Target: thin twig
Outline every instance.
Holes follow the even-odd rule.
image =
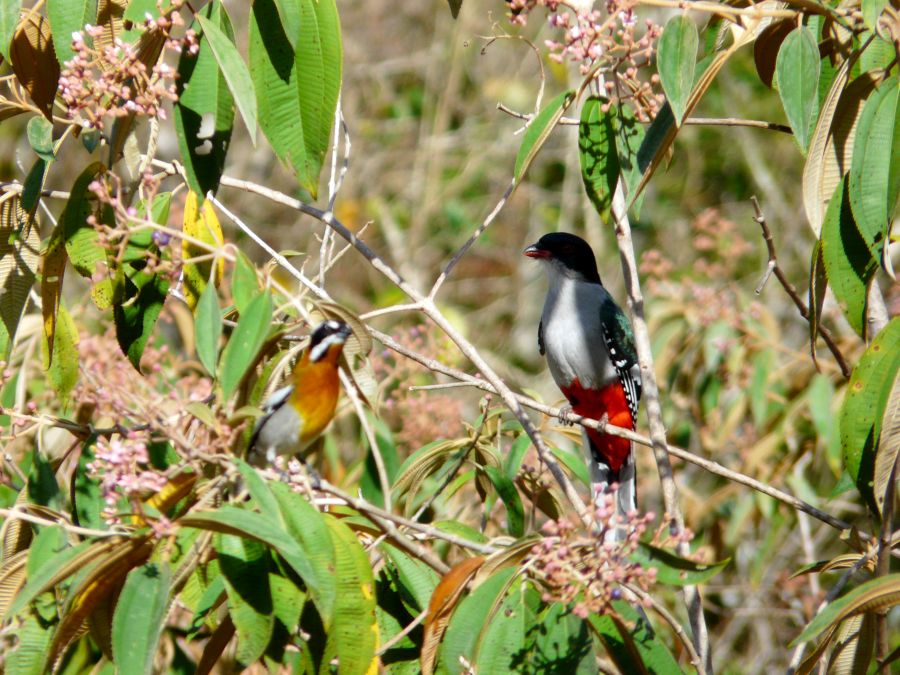
[[[20,510],[14,507],[10,509],[4,508],[0,508],[0,517],[15,520],[21,520],[29,522],[33,524],[44,526],[61,526],[65,531],[83,536],[96,537],[127,537],[129,534],[118,531],[107,531],[81,527],[62,521],[43,518],[28,513]]]
[[[383,644],[378,650],[376,655],[380,656],[384,654],[413,630],[424,621],[428,614],[428,609],[426,608],[402,630],[397,634]]]
[[[688,653],[691,662],[699,671],[702,662],[696,650],[689,637],[682,626],[674,616],[660,603],[655,600],[652,596],[636,586],[623,583],[622,585],[641,600],[652,608],[670,626],[685,648]]]
[[[712,118],[690,117],[683,121],[683,125],[712,126],[745,127],[764,129],[780,132],[792,135],[793,131],[788,125],[760,120],[755,120],[739,118]],[[516,111],[501,103],[497,103],[497,109],[510,116],[519,119],[529,121],[534,118],[534,114]],[[582,123],[579,119],[567,117],[561,117],[558,124],[569,126],[577,126]]]
[[[767,269],[756,290],[756,295],[760,294],[767,280],[773,273],[795,305],[803,318],[808,321],[810,320],[810,313],[804,302],[779,266],[773,238],[756,196],[750,197],[755,211],[754,221],[760,226],[767,247],[768,255]],[[839,348],[835,342],[831,333],[826,327],[820,324],[818,328],[819,333],[836,360],[845,378],[850,378],[851,370]]]

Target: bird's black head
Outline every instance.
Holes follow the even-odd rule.
[[[601,282],[593,252],[589,244],[583,239],[573,234],[561,232],[544,234],[536,243],[525,249],[524,255],[550,264],[564,275],[575,278],[582,278],[587,281],[600,284]]]
[[[309,353],[310,360],[314,362],[318,361],[326,355],[332,346],[338,346],[342,348],[352,331],[348,325],[342,321],[328,320],[318,325],[314,330],[310,338]]]

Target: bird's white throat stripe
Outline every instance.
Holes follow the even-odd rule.
[[[339,345],[345,343],[345,336],[338,334],[333,334],[327,336],[317,344],[311,348],[310,355],[310,360],[314,362],[318,361],[325,356],[329,348],[333,345]]]

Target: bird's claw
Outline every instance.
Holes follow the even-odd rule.
[[[569,416],[573,413],[573,408],[571,404],[565,404],[559,408],[558,418],[561,424],[568,426],[574,425],[574,423]]]

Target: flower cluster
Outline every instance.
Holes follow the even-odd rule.
[[[146,443],[138,438],[137,434],[131,433],[124,437],[115,437],[111,439],[100,438],[95,445],[95,459],[86,465],[88,472],[100,480],[101,490],[105,504],[103,515],[109,523],[119,523],[119,516],[117,506],[119,499],[123,497],[129,500],[135,500],[161,490],[166,485],[166,478],[159,473],[148,468],[149,457]]]
[[[172,38],[172,30],[183,25],[183,20],[174,7],[157,19],[148,15],[143,25],[144,37],[133,44],[117,36],[110,44],[100,46],[108,27],[86,25],[84,31],[72,33],[73,58],[66,62],[59,80],[58,90],[68,118],[77,122],[85,128],[103,129],[107,118],[116,118],[132,115],[166,118],[163,102],[177,100],[175,81],[178,73],[160,58],[163,46],[179,54],[186,47],[191,54],[196,54],[199,48],[196,33],[190,29],[179,39]]]
[[[510,0],[510,18],[514,24],[524,25],[530,12],[537,6],[544,6],[550,13],[549,26],[562,31],[562,39],[544,42],[550,51],[550,58],[561,63],[568,60],[579,65],[580,72],[585,75],[595,69],[602,79],[604,92],[609,101],[604,108],[626,102],[632,106],[639,121],[646,122],[654,117],[665,99],[660,90],[659,78],[656,72],[640,78],[640,72],[651,67],[656,43],[663,29],[651,19],[645,20],[643,33],[638,31],[639,25],[634,9],[635,0],[606,0],[605,10],[593,9],[594,2],[588,0]]]
[[[651,512],[642,516],[635,511],[623,517],[616,515],[613,494],[607,493],[598,497],[598,503],[592,513],[592,523],[587,530],[575,517],[546,522],[542,529],[545,536],[530,552],[529,568],[544,587],[543,601],[549,602],[557,601],[572,606],[575,614],[583,618],[596,613],[611,612],[611,603],[623,597],[623,585],[648,591],[656,581],[656,569],[643,567],[629,558],[637,550],[640,540],[655,517]],[[622,529],[626,535],[623,541],[606,541],[614,529]]]

